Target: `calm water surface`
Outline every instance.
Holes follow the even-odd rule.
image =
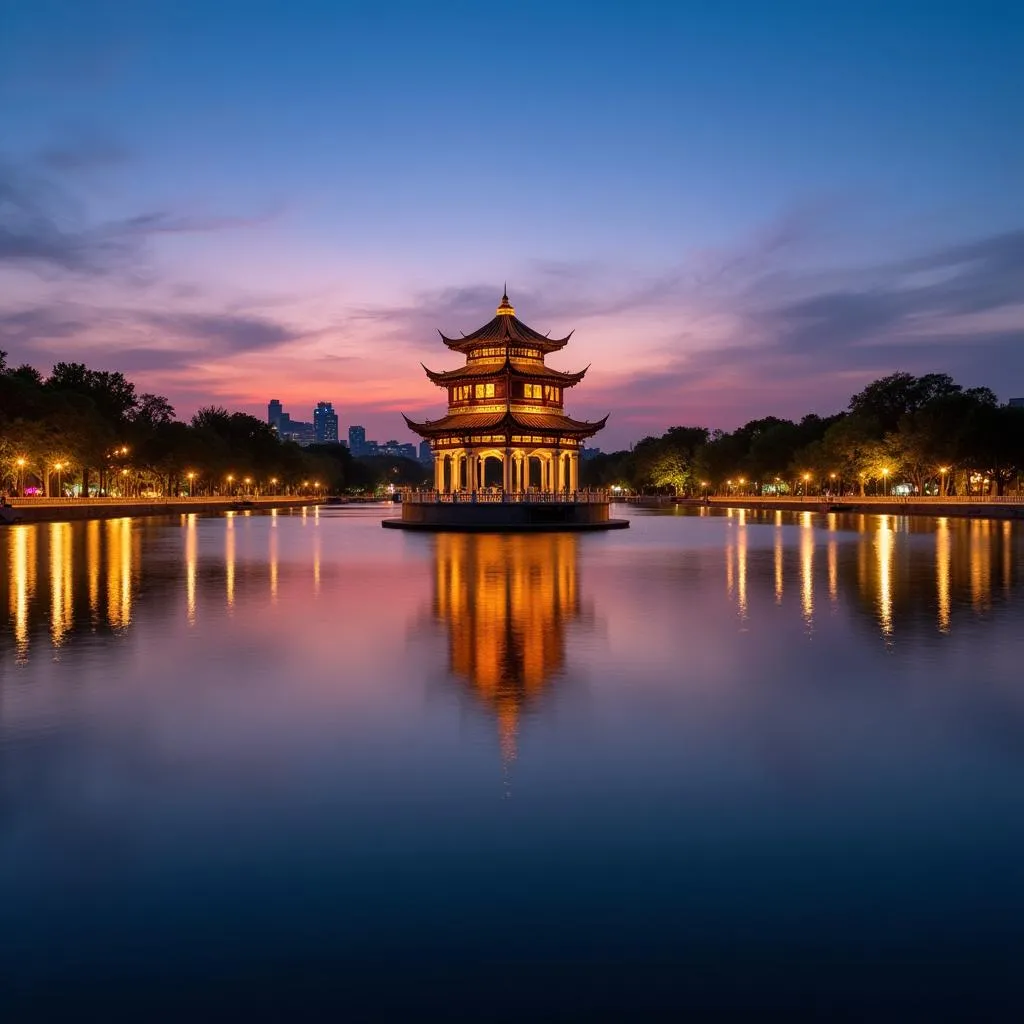
[[[23,526],[0,531],[0,983],[9,1005],[35,1016],[102,1004],[127,1012],[243,1011],[329,999],[338,1019],[444,1007],[484,1019],[515,1014],[669,1013],[693,1001],[717,1010],[785,1004],[811,1013],[1006,1013],[1017,998],[1024,936],[1024,530],[1012,523],[778,513],[633,513],[632,530],[601,535],[478,536],[397,534],[380,529],[381,508]]]

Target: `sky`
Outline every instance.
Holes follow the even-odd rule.
[[[611,419],[592,443],[611,451],[678,424],[730,429],[756,417],[836,413],[869,381],[894,371],[951,373],[964,386],[990,385],[1004,401],[1024,391],[1024,4],[948,1],[834,3],[740,2],[403,2],[0,0],[0,349],[45,371],[60,359],[124,371],[141,389],[167,395],[182,418],[211,403],[265,417],[267,400],[278,397],[295,419],[308,419],[317,400],[333,401],[342,426],[363,424],[369,438],[411,440],[401,416],[437,417],[445,401],[420,368],[451,369],[462,361],[437,338],[474,330],[493,316],[505,282],[519,317],[541,332],[575,335],[548,363],[562,370],[591,369],[565,401],[571,416]]]

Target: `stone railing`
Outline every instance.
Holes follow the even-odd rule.
[[[568,503],[581,504],[594,504],[609,502],[609,492],[605,490],[592,490],[566,491],[551,493],[534,490],[507,492],[497,489],[482,489],[475,492],[461,491],[450,493],[441,492],[431,489],[410,489],[402,492],[402,501],[415,504],[564,504]]]

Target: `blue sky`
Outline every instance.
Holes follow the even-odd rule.
[[[553,365],[594,367],[567,403],[574,415],[613,414],[601,446],[617,447],[678,422],[730,427],[754,416],[833,412],[872,377],[898,369],[951,372],[966,384],[988,384],[1005,398],[1024,390],[1024,6],[1009,3],[546,3],[119,3],[0,0],[0,348],[43,367],[65,357],[124,369],[187,413],[210,401],[259,412],[272,392],[299,416],[318,399],[333,399],[344,423],[363,422],[375,436],[403,435],[399,412],[437,412],[442,398],[417,367],[452,365],[434,330],[469,331],[491,317],[505,279],[521,316],[538,329],[578,333]]]

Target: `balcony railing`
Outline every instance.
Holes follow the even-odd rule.
[[[451,493],[439,492],[432,489],[428,490],[410,489],[402,492],[402,501],[406,503],[425,504],[556,504],[576,503],[587,504],[608,503],[610,493],[606,490],[591,490],[565,491],[552,493],[533,490],[506,492],[500,489],[488,488],[474,492],[462,491]]]

